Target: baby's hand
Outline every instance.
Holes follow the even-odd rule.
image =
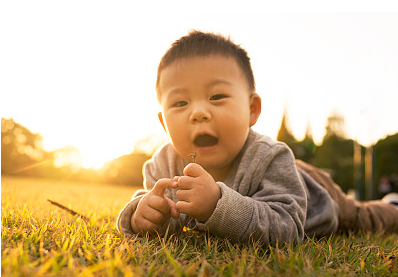
[[[150,232],[159,229],[171,216],[174,218],[178,218],[179,214],[176,209],[176,203],[170,199],[164,196],[165,190],[168,188],[176,188],[177,184],[176,180],[172,179],[159,179],[156,183],[152,190],[145,195],[139,202],[136,210],[131,219],[131,227],[135,233],[144,232]]]
[[[179,201],[176,204],[177,211],[188,215],[202,222],[206,222],[210,217],[214,211],[218,201],[222,195],[219,187],[216,183],[211,175],[204,169],[200,165],[195,163],[191,163],[186,166],[184,170],[184,175],[178,179],[178,185],[179,189],[176,194]]]

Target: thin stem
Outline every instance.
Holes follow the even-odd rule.
[[[193,161],[193,163],[196,163],[196,152],[189,154],[188,156],[192,157]]]
[[[49,199],[47,199],[50,203],[70,213],[75,216],[75,215],[80,217],[81,218],[86,222],[90,221],[88,219],[88,218],[81,214],[73,210],[68,208],[61,204],[57,202],[53,201]]]

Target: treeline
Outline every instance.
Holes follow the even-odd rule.
[[[278,135],[277,140],[287,143],[294,153],[296,158],[307,162],[330,173],[336,183],[341,187],[343,191],[354,190],[358,193],[357,197],[362,200],[381,197],[383,192],[379,191],[379,181],[383,178],[389,180],[390,186],[390,191],[398,191],[398,133],[379,140],[376,144],[367,148],[355,141],[346,137],[344,130],[344,119],[341,115],[334,113],[327,120],[326,128],[322,143],[318,145],[315,144],[309,128],[308,127],[304,139],[300,141],[296,139],[290,131],[288,125],[286,115],[284,115]],[[356,145],[359,159],[354,163],[354,149]],[[372,190],[365,195],[365,185],[369,182],[371,187],[366,189]]]
[[[82,168],[79,164],[80,155],[79,150],[71,146],[67,146],[63,148],[52,151],[45,151],[42,146],[42,138],[39,134],[35,134],[25,127],[17,123],[12,119],[1,118],[1,174],[34,177],[75,180],[90,182],[98,182],[115,183],[133,186],[142,186],[143,179],[141,174],[143,163],[152,156],[143,151],[136,150],[129,154],[117,158],[111,161],[107,162],[103,168],[98,170]]]
[[[41,146],[42,137],[38,134],[34,134],[25,127],[9,119],[1,118],[1,174],[61,179],[77,180],[91,182],[105,182],[136,186],[142,186],[142,164],[153,155],[137,147],[129,154],[117,158],[108,162],[101,170],[85,169],[80,167],[76,161],[80,157],[79,152],[76,148],[70,146],[52,151],[45,151]],[[368,149],[359,145],[360,157],[359,164],[354,165],[354,145],[358,143],[347,138],[344,133],[344,118],[336,113],[328,118],[325,135],[320,145],[315,144],[309,129],[308,128],[304,139],[300,141],[296,139],[290,130],[284,115],[277,139],[288,144],[293,151],[296,157],[328,171],[345,192],[363,185],[369,176],[365,176],[365,153]],[[372,172],[371,181],[376,194],[378,197],[377,185],[380,179],[385,178],[393,179],[398,177],[398,133],[379,140],[372,148]],[[359,169],[359,176],[354,180],[355,168]]]

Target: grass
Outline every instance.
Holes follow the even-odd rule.
[[[2,177],[2,243],[1,248],[2,276],[359,276],[398,276],[398,234],[380,236],[367,234],[355,235],[338,235],[317,240],[308,238],[299,245],[282,245],[272,247],[255,244],[249,246],[241,244],[234,244],[207,234],[184,233],[180,235],[167,235],[162,238],[127,238],[119,234],[114,226],[118,213],[134,192],[134,188],[97,184],[85,184],[22,178]],[[50,204],[48,198],[66,205],[90,218],[87,223]]]

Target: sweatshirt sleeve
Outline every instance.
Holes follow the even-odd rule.
[[[278,144],[271,147],[257,147],[250,149],[253,153],[242,159],[240,168],[235,179],[235,188],[231,188],[221,182],[217,182],[221,189],[222,195],[211,217],[204,223],[197,222],[198,229],[207,230],[216,235],[228,238],[234,241],[241,241],[246,242],[253,240],[274,245],[278,242],[301,242],[304,237],[304,228],[307,204],[305,189],[297,172],[293,155],[290,150],[283,144]]]
[[[119,214],[117,220],[116,226],[119,232],[127,236],[133,236],[134,232],[131,226],[131,218],[136,209],[139,202],[143,195],[147,193],[147,191],[143,190],[138,190],[133,196],[131,201],[126,204],[126,205]]]
[[[119,214],[116,224],[118,231],[127,236],[133,236],[135,234],[131,226],[131,219],[141,198],[147,194],[154,186],[157,181],[162,178],[172,178],[177,175],[181,175],[184,167],[184,161],[178,158],[177,154],[173,150],[170,144],[166,144],[157,151],[155,153],[152,158],[145,163],[143,167],[144,185],[144,189],[136,191],[133,196],[130,202],[129,201]],[[182,223],[185,219],[181,214],[179,219],[170,218],[169,220],[164,223],[160,230],[156,231],[161,235],[165,233],[167,229],[171,232],[176,232],[182,228]],[[165,197],[167,197],[174,201],[177,201],[175,190],[170,189],[166,189],[165,193]]]

